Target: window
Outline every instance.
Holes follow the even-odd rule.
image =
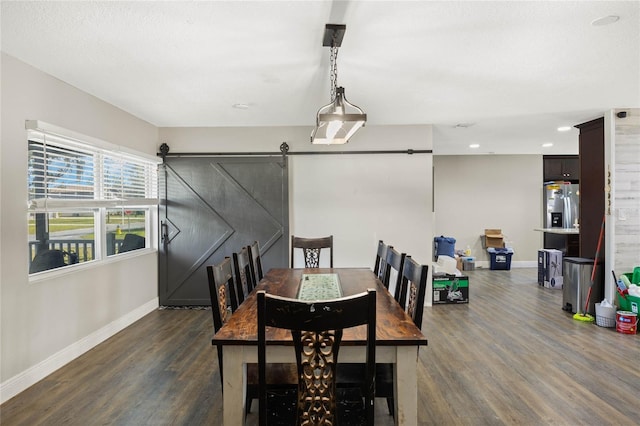
[[[31,274],[60,267],[94,261],[151,246],[150,232],[153,215],[153,206],[157,205],[157,159],[153,159],[89,137],[79,136],[40,122],[27,121],[29,165],[28,164],[29,224],[28,251]]]

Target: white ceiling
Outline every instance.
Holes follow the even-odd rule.
[[[538,1],[532,2],[500,1],[235,1],[39,2],[2,0],[1,42],[2,51],[157,126],[308,126],[311,131],[317,109],[329,101],[329,49],[321,45],[325,23],[346,23],[347,29],[338,57],[338,84],[345,87],[347,98],[367,112],[369,125],[434,124],[434,154],[484,153],[491,152],[503,154],[536,153],[577,153],[577,130],[559,134],[557,126],[572,126],[602,116],[607,109],[640,107],[640,1]],[[593,20],[610,15],[620,16],[618,23],[594,27]],[[467,148],[472,142],[482,145],[476,151]],[[248,109],[233,108],[234,104],[248,104]],[[545,142],[554,142],[553,148],[541,148]],[[375,128],[365,127],[354,138]]]

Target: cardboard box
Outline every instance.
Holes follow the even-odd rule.
[[[463,261],[462,257],[456,256],[456,268],[461,271],[462,271],[463,267]]]
[[[562,269],[563,259],[563,255],[562,251],[554,249],[543,249],[546,253],[543,266],[544,270],[543,279],[543,285],[545,288],[556,289],[563,289],[563,274]]]
[[[457,276],[449,274],[434,274],[432,281],[433,293],[433,304],[452,304],[469,303],[469,280],[468,276]]]
[[[501,229],[485,229],[485,233],[484,235],[486,248],[504,248],[504,237],[502,233]]]

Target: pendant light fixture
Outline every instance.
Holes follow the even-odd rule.
[[[367,117],[363,110],[347,101],[343,87],[337,87],[337,54],[346,30],[346,25],[326,24],[323,42],[323,46],[331,48],[330,68],[331,103],[320,108],[317,113],[316,120],[316,126],[311,133],[311,144],[344,144],[361,127],[365,124]]]

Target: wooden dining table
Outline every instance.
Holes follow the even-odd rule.
[[[303,274],[336,274],[342,296],[357,294],[372,288],[377,289],[376,308],[376,363],[394,363],[394,390],[396,405],[395,425],[417,425],[417,358],[419,346],[426,346],[428,340],[369,268],[325,268],[303,269],[283,268],[269,270],[255,290],[264,290],[268,293],[291,298],[298,298]],[[223,353],[224,387],[223,398],[223,422],[225,426],[242,425],[245,411],[246,363],[257,363],[257,314],[256,291],[254,290],[213,337],[213,343],[222,347]],[[266,333],[267,347],[266,358],[269,363],[296,363],[290,331],[269,327]],[[365,362],[366,327],[360,326],[344,330],[340,351],[339,362]]]

